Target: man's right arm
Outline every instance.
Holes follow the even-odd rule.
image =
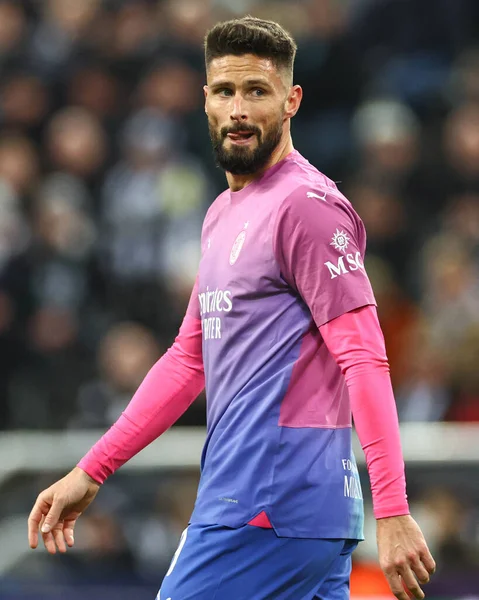
[[[79,517],[94,499],[100,486],[106,478],[170,427],[187,409],[203,389],[205,381],[202,354],[202,333],[196,281],[187,311],[178,335],[173,345],[148,373],[122,415],[70,473],[39,494],[28,519],[28,533],[30,548],[37,548],[40,529],[44,544],[49,553],[64,552],[74,544],[74,528]]]
[[[175,342],[150,370],[120,417],[105,434],[78,463],[79,467],[98,483],[102,483],[121,466],[163,433],[176,422],[192,403],[204,388],[205,382],[202,355],[202,337],[201,322],[197,308],[197,285],[195,284],[188,309]]]

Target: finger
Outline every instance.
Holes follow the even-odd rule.
[[[410,566],[406,565],[401,571],[401,577],[406,587],[413,595],[417,600],[422,600],[425,596],[425,595],[418,582]]]
[[[33,508],[29,516],[28,521],[28,539],[30,547],[33,549],[37,548],[38,544],[38,531],[40,522],[43,515],[40,508],[36,503]]]
[[[49,510],[41,527],[42,533],[49,533],[52,531],[59,521],[64,505],[63,501],[59,498],[54,496],[53,501]]]
[[[50,554],[54,554],[56,553],[56,549],[53,537],[51,532],[47,534],[41,533],[44,545],[47,550]],[[43,515],[41,520],[40,523],[40,532],[43,525],[45,519],[45,515]]]
[[[54,540],[58,549],[61,553],[65,553],[67,549],[66,546],[64,537],[63,524],[58,524],[52,531],[52,535],[53,533]]]
[[[56,547],[54,539],[52,532],[48,532],[50,533],[42,533],[43,542],[46,549],[50,554],[56,554]]]
[[[423,564],[429,573],[432,574],[436,571],[436,565],[435,561],[430,552],[428,548],[426,546],[426,548],[421,554],[421,560]]]
[[[44,514],[48,512],[49,505],[42,499],[41,494],[37,499],[33,507],[28,519],[28,538],[30,547],[33,549],[37,548],[38,544],[38,535],[40,524],[44,516]]]
[[[427,584],[430,580],[430,575],[428,571],[425,567],[423,563],[418,559],[411,564],[411,568],[419,582],[422,584]]]
[[[76,519],[72,519],[70,520],[66,520],[64,521],[63,532],[64,538],[69,547],[73,547],[74,543],[74,530],[76,522]]]
[[[396,571],[389,571],[385,570],[384,573],[389,585],[392,592],[398,600],[410,600],[408,595],[403,586],[401,579],[399,575]]]

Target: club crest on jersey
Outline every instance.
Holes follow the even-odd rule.
[[[238,258],[246,238],[246,231],[242,230],[236,238],[230,253],[229,261],[230,265],[234,265]]]

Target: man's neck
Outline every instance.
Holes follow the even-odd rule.
[[[229,187],[231,191],[236,192],[244,188],[254,181],[261,177],[264,173],[266,171],[274,165],[282,160],[294,150],[292,140],[289,134],[284,143],[280,143],[271,155],[270,159],[262,169],[254,173],[245,175],[236,175],[226,172],[226,176]]]

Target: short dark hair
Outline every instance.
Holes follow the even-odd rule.
[[[292,81],[294,62],[297,46],[291,35],[275,21],[264,20],[250,16],[245,17],[217,23],[212,29],[207,32],[204,42],[206,70],[215,58],[230,55],[240,56],[246,54],[253,54],[262,58],[269,58],[277,68],[286,71]]]

